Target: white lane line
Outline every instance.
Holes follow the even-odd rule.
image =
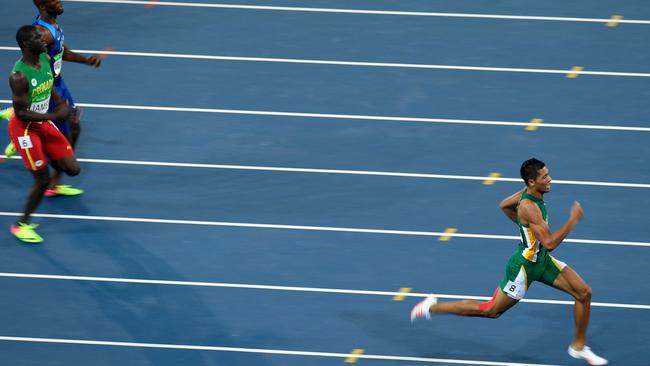
[[[520,20],[547,21],[578,22],[609,23],[613,20],[609,18],[556,17],[552,16],[501,15],[497,14],[457,13],[437,12],[423,12],[379,10],[349,9],[331,8],[295,7],[227,4],[209,3],[155,1],[155,6],[197,7],[202,8],[216,8],[277,11],[312,12],[353,14],[380,15],[413,16],[434,17],[476,18],[487,19]],[[67,2],[94,3],[120,4],[137,5],[151,5],[151,1],[123,0],[63,0]],[[621,19],[616,21],[617,23],[638,24],[650,24],[650,20]]]
[[[234,61],[257,62],[284,63],[328,65],[373,67],[396,68],[430,69],[449,70],[500,72],[529,73],[548,74],[560,74],[564,75],[570,73],[578,75],[609,76],[634,77],[650,77],[650,73],[627,72],[595,71],[583,70],[579,71],[555,69],[510,68],[496,67],[470,66],[448,65],[420,64],[390,63],[386,63],[355,61],[318,60],[310,59],[266,58],[230,56],[220,56],[185,54],[153,53],[97,50],[74,50],[81,53],[144,57],[170,58],[193,59],[211,60]],[[9,51],[18,51],[19,47],[11,47],[1,46],[0,50]]]
[[[316,352],[304,351],[287,350],[252,348],[227,347],[211,346],[168,344],[125,342],[69,339],[0,336],[0,341],[29,342],[86,345],[150,348],[192,350],[249,353],[302,356],[340,358],[347,358],[353,356],[359,359],[402,361],[433,363],[440,363],[470,365],[499,366],[556,366],[554,365],[488,361],[415,357],[404,356],[382,355],[365,354],[355,355],[348,353]]]
[[[308,226],[302,225],[270,224],[212,221],[188,220],[124,217],[81,215],[35,213],[33,213],[32,217],[60,219],[101,221],[145,223],[175,224],[182,225],[216,226],[246,228],[276,229],[314,231],[358,233],[394,235],[423,236],[437,237],[444,236],[479,239],[520,240],[518,236],[483,234],[433,232],[401,230],[372,229],[341,227]],[[650,247],[650,242],[617,241],[605,240],[579,239],[572,239],[568,238],[563,240],[564,243],[590,244],[605,245]],[[20,217],[23,213],[15,212],[0,212],[0,216],[15,217]]]
[[[76,103],[76,105],[87,108],[98,108],[132,110],[156,111],[227,114],[272,116],[291,117],[334,119],[361,120],[416,123],[433,123],[479,125],[511,126],[524,127],[530,126],[531,122],[488,121],[482,120],[444,119],[412,117],[382,116],[337,114],[308,113],[298,112],[269,111],[202,108],[175,107],[155,106],[127,105],[87,103]],[[639,127],[604,125],[582,124],[563,124],[545,123],[537,126],[540,128],[559,128],[604,130],[621,131],[650,132],[650,127]],[[10,104],[12,100],[0,99],[0,103]]]
[[[400,177],[459,180],[473,180],[482,181],[488,178],[497,181],[522,183],[520,178],[495,177],[452,175],[417,173],[390,172],[378,171],[368,171],[325,169],[298,168],[282,167],[258,166],[227,165],[209,164],[179,163],[140,161],[93,159],[81,158],[79,161],[93,163],[135,165],[183,167],[196,168],[222,169],[241,170],[268,171],[294,172],[305,173],[336,174],[358,175],[381,176]],[[552,180],[556,184],[581,185],[635,188],[650,188],[650,184],[610,182],[584,181],[559,180]]]
[[[0,273],[0,277],[9,278],[19,278],[36,279],[81,281],[136,284],[163,285],[184,286],[230,288],[264,290],[342,294],[361,295],[387,296],[426,297],[432,293],[409,293],[381,291],[342,289],[287,286],[210,282],[182,281],[103,277],[58,275],[34,274],[18,273]],[[617,303],[593,302],[591,306],[601,307],[635,309],[650,310],[650,305]],[[440,294],[433,294],[434,296],[447,299],[474,300],[489,300],[491,297],[483,296]],[[520,302],[557,305],[574,305],[573,301],[535,299],[524,299]]]
[[[464,180],[482,181],[489,179],[496,181],[522,183],[520,178],[454,175],[422,173],[388,172],[382,171],[366,171],[350,170],[328,169],[304,168],[261,166],[229,165],[217,164],[186,163],[147,161],[117,160],[109,159],[78,158],[78,162],[88,163],[126,165],[168,167],[196,168],[207,169],[241,170],[283,172],[309,173],[326,174],[358,175],[377,176],[418,178],[435,179]],[[650,188],[650,184],[613,182],[585,181],[561,180],[553,180],[553,184],[578,185],[614,187],[637,188]],[[10,159],[20,160],[20,156],[14,156]],[[0,154],[0,157],[7,157]]]

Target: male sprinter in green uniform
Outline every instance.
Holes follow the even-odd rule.
[[[548,225],[548,216],[542,195],[550,191],[551,178],[548,170],[544,163],[536,159],[529,159],[523,163],[520,170],[521,176],[527,188],[504,199],[500,206],[505,215],[519,226],[521,241],[518,249],[508,260],[505,276],[490,301],[481,303],[473,300],[439,303],[435,297],[430,296],[423,301],[415,305],[411,312],[411,321],[423,317],[430,319],[432,313],[444,313],[465,316],[473,316],[497,318],[523,298],[532,282],[539,281],[568,293],[575,298],[574,311],[576,331],[572,342],[568,349],[568,353],[575,358],[583,359],[591,365],[607,365],[607,360],[594,354],[586,344],[586,332],[589,319],[592,290],[573,269],[551,256],[550,252],[556,249],[583,216],[583,211],[579,202],[574,202],[568,220],[559,230],[552,233]]]
[[[20,154],[25,166],[32,174],[34,182],[28,196],[23,215],[18,223],[11,225],[10,232],[23,242],[38,243],[44,240],[34,230],[36,225],[29,224],[30,216],[40,202],[50,182],[48,162],[57,170],[63,171],[69,175],[78,175],[80,170],[72,148],[66,138],[50,120],[68,118],[72,112],[68,105],[53,88],[54,77],[46,51],[46,45],[39,31],[33,26],[23,26],[17,31],[16,39],[22,53],[22,58],[17,61],[9,78],[12,93],[13,113],[9,121],[9,134],[12,142]],[[51,100],[57,104],[57,109],[53,112],[48,112]]]
[[[50,64],[54,73],[54,88],[75,112],[71,114],[68,120],[53,120],[58,129],[65,135],[74,149],[80,132],[80,112],[76,107],[71,93],[63,79],[62,72],[62,61],[70,61],[80,63],[99,68],[101,64],[101,58],[97,56],[86,57],[76,53],[64,44],[64,35],[62,27],[58,23],[56,18],[65,12],[61,0],[32,0],[38,11],[38,15],[32,24],[38,28],[44,38],[47,48],[47,53],[50,58]],[[48,189],[44,193],[46,197],[61,196],[72,196],[82,194],[83,190],[67,185],[60,184],[62,173],[54,170]],[[5,154],[8,158],[16,154],[15,146],[10,143],[5,149]],[[0,118],[9,119],[10,110],[0,111]],[[54,112],[59,105],[52,101],[49,112]]]

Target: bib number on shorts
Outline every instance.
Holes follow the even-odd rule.
[[[18,137],[18,140],[20,148],[24,150],[33,148],[33,145],[30,136],[20,136],[22,137]]]
[[[525,286],[523,283],[519,283],[511,281],[508,281],[503,290],[510,297],[514,299],[520,300],[521,299],[525,296],[526,291]]]

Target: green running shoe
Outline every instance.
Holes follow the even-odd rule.
[[[6,147],[4,151],[4,153],[7,159],[11,158],[12,156],[16,155],[17,152],[13,144],[13,143],[10,142]]]
[[[0,113],[0,118],[3,119],[8,120],[12,117],[13,113],[13,108],[6,108],[8,109],[1,110]]]
[[[44,196],[48,197],[61,196],[74,196],[79,195],[85,193],[82,189],[75,188],[69,185],[57,185],[52,188],[48,188],[44,193]]]
[[[19,224],[13,224],[10,228],[10,232],[17,238],[23,242],[28,243],[40,243],[44,241],[42,237],[36,233],[34,229],[39,225],[33,224],[17,223]]]

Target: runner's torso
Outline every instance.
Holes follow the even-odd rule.
[[[33,25],[42,27],[48,30],[52,36],[53,42],[52,44],[48,46],[48,54],[50,57],[50,63],[51,67],[54,72],[54,77],[57,78],[61,75],[64,47],[64,36],[62,28],[58,25],[53,25],[45,21],[38,16],[33,23]]]
[[[541,244],[534,234],[530,227],[522,224],[520,220],[518,220],[518,224],[521,238],[521,242],[519,244],[519,249],[523,257],[527,260],[536,263],[541,256],[547,255],[547,251]],[[548,225],[548,215],[544,201],[530,194],[525,190],[520,197],[519,204],[522,200],[527,199],[535,203],[539,208],[542,214],[542,218]]]
[[[12,72],[20,72],[24,75],[28,85],[27,96],[27,106],[30,111],[41,113],[47,113],[48,111],[52,88],[54,79],[47,55],[43,53],[39,56],[40,66],[38,69],[26,64],[22,60],[18,60],[15,64]]]

